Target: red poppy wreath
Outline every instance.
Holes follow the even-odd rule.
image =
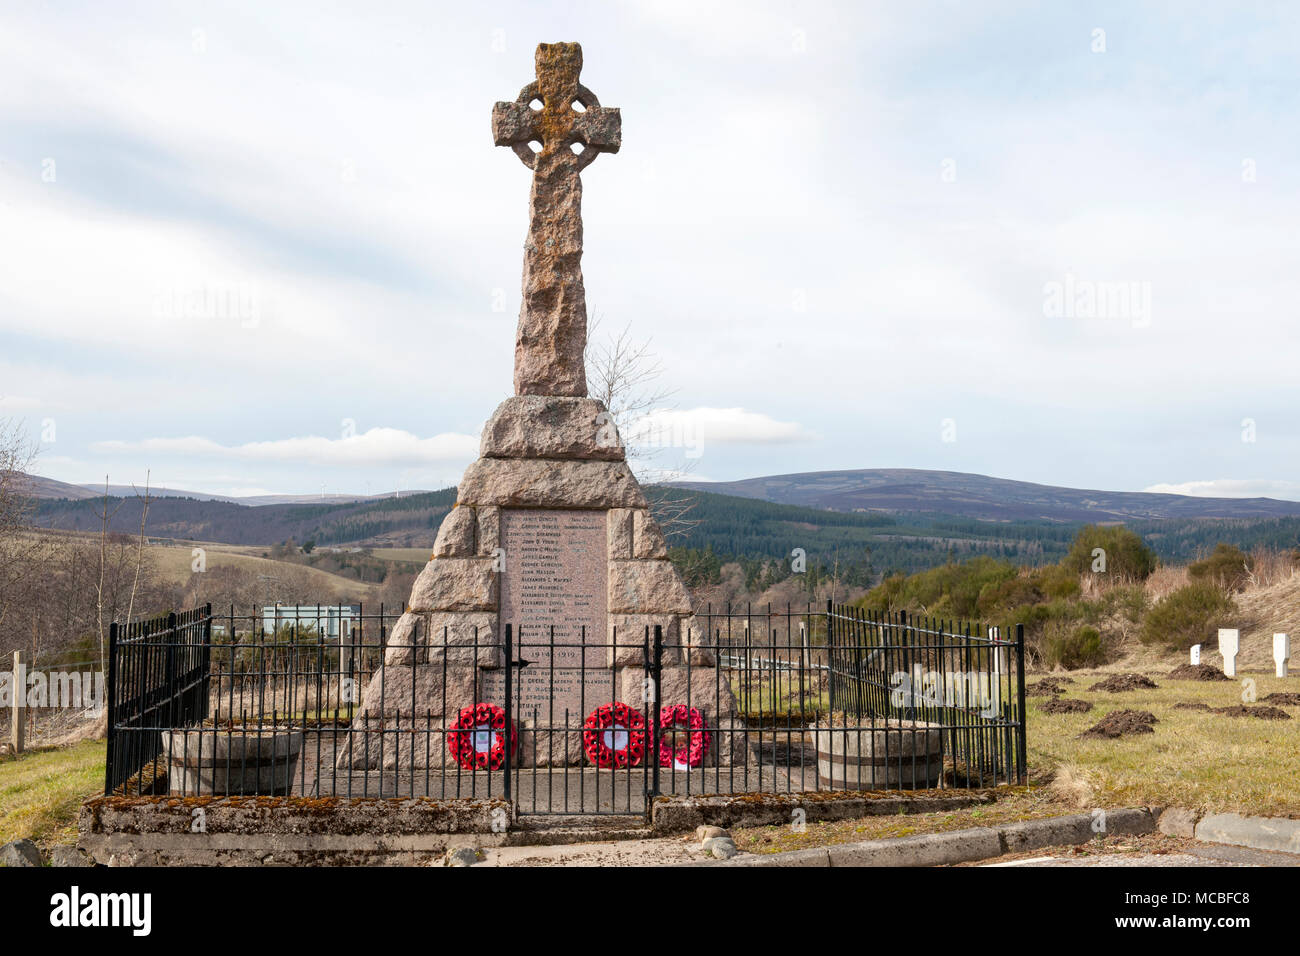
[[[703,763],[708,751],[709,743],[702,715],[697,709],[681,704],[664,706],[660,713],[660,733],[659,760],[660,766],[686,769],[698,767]],[[675,747],[670,739],[680,728],[688,731],[687,742]]]
[[[598,707],[589,714],[584,722],[583,743],[588,758],[600,768],[625,768],[638,765],[644,756],[645,742],[645,720],[642,714],[621,702],[614,702]]]
[[[483,769],[496,770],[503,766],[505,758],[505,737],[506,715],[500,706],[480,702],[473,706],[463,708],[452,726],[454,732],[448,735],[448,748],[460,767],[467,770]],[[512,726],[510,733],[510,746],[512,754],[516,751],[517,736]]]

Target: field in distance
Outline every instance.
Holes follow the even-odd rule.
[[[380,560],[405,562],[413,562],[426,563],[431,558],[431,548],[423,548],[413,547],[403,548],[399,547],[389,548],[379,547],[368,549],[369,553]]]
[[[147,546],[148,555],[154,561],[159,581],[180,586],[185,585],[195,572],[195,548],[202,549],[205,573],[221,568],[232,567],[272,583],[291,573],[296,580],[302,578],[309,588],[304,593],[323,602],[347,602],[368,600],[374,588],[373,584],[348,578],[341,575],[291,562],[261,556],[265,549],[217,544],[192,544],[187,542],[175,544],[151,544]]]

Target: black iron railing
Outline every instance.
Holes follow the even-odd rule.
[[[210,700],[209,689],[212,606],[207,606],[147,620],[110,625],[107,686],[106,794],[133,788],[142,793],[152,782],[143,778],[145,769],[154,766],[161,746],[160,728],[186,727],[207,717]]]
[[[505,797],[516,814],[615,815],[646,813],[654,795],[993,786],[1025,778],[1024,633],[828,604],[819,608],[704,608],[679,631],[674,622],[614,630],[603,641],[583,630],[501,624],[428,628],[431,619],[363,609],[293,608],[286,616],[200,610],[115,628],[110,643],[108,792],[259,793],[352,797]]]

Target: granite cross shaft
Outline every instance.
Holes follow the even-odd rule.
[[[495,145],[510,146],[526,166],[534,170],[530,199],[530,222],[523,267],[523,295],[515,348],[514,386],[516,395],[587,396],[584,362],[587,322],[582,270],[581,171],[601,152],[617,152],[621,142],[621,121],[619,109],[601,107],[595,96],[579,82],[583,54],[578,43],[538,44],[535,57],[537,80],[525,86],[514,102],[496,102],[491,118]],[[540,143],[541,151],[534,153],[529,144]]]

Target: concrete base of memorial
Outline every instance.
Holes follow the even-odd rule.
[[[528,816],[526,803],[519,803],[520,817],[511,820],[508,803],[498,798],[443,800],[424,798],[266,798],[96,797],[82,805],[79,817],[79,847],[98,863],[111,866],[364,865],[425,865],[458,847],[528,846],[655,837],[692,831],[699,825],[738,826],[787,825],[798,808],[809,822],[854,818],[867,815],[934,812],[993,802],[993,791],[916,795],[889,793],[686,795],[657,797],[647,815],[607,814],[594,802],[581,814]]]
[[[590,813],[633,816],[645,813],[651,778],[638,767],[631,771],[557,767],[521,773],[512,788],[512,801],[521,815],[544,814],[555,816]],[[335,783],[338,793],[387,798],[426,797],[436,799],[477,799],[502,797],[504,780],[501,772],[468,772],[426,776],[422,772],[399,774],[372,771],[340,776]],[[799,768],[775,768],[753,764],[746,767],[696,768],[689,771],[661,772],[659,794],[674,797],[709,794],[779,793],[789,795],[817,791],[816,769],[805,767],[801,784]]]
[[[99,797],[86,802],[80,810],[78,846],[101,864],[113,866],[345,865],[416,864],[459,846],[502,845],[507,838],[505,832],[493,832],[493,822],[509,818],[509,806],[500,800],[444,801],[421,799],[406,801],[245,797],[201,798]]]

